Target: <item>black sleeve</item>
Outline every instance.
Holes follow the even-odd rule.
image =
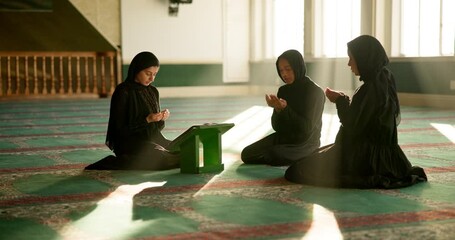
[[[377,104],[379,99],[376,99],[374,91],[364,84],[358,90],[354,95],[350,104],[348,96],[339,97],[336,102],[336,105],[339,118],[342,125],[346,130],[346,132],[352,135],[363,135],[373,129],[369,129],[374,119],[378,117]]]

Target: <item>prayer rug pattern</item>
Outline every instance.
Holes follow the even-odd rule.
[[[85,166],[111,153],[104,144],[109,108],[109,99],[0,102],[0,239],[343,239],[455,239],[455,111],[403,106],[399,135],[400,144],[412,163],[425,168],[430,181],[406,188],[393,190],[329,189],[293,184],[283,179],[284,167],[250,166],[241,164],[239,154],[243,146],[271,132],[270,123],[270,111],[261,97],[235,97],[162,99],[162,108],[170,108],[171,116],[163,133],[172,140],[193,124],[235,122],[236,126],[223,136],[223,159],[225,171],[215,174],[180,174],[178,169],[158,172],[144,171],[82,171]],[[330,136],[322,141],[330,144],[339,125],[333,105],[327,105],[324,114],[323,136]]]

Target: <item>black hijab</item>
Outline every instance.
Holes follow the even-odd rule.
[[[132,60],[128,70],[128,74],[126,79],[125,81],[131,82],[135,82],[135,78],[138,73],[143,70],[150,67],[155,66],[159,66],[159,62],[158,58],[152,53],[143,51],[145,52],[138,53]]]
[[[397,95],[395,79],[391,72],[385,67],[388,65],[389,61],[385,50],[379,41],[374,37],[367,35],[362,35],[347,43],[348,50],[356,62],[360,77],[360,80],[366,82],[374,82],[378,81],[379,84],[385,86],[385,94],[391,97],[396,108],[395,117],[398,118],[400,113],[399,100]]]
[[[363,35],[356,38],[348,43],[348,50],[352,55],[356,62],[360,75],[360,80],[367,81],[377,76],[389,62],[389,60],[385,51],[380,42],[375,38],[371,36],[367,35]]]
[[[279,56],[276,61],[276,67],[278,74],[284,83],[284,81],[279,70],[278,63],[280,59],[284,59],[288,60],[289,63],[294,72],[295,80],[299,81],[305,79],[306,73],[306,68],[305,63],[303,57],[299,51],[291,49],[286,51]]]
[[[128,74],[124,82],[118,85],[115,90],[111,100],[111,105],[110,114],[106,139],[106,145],[112,150],[114,150],[115,145],[120,144],[120,141],[125,138],[125,129],[117,129],[118,122],[121,121],[117,118],[127,118],[129,123],[134,123],[138,121],[135,118],[139,112],[144,113],[156,113],[160,111],[158,91],[153,85],[145,86],[136,82],[136,76],[140,71],[153,66],[159,67],[159,60],[152,52],[140,52],[132,60],[128,70]],[[144,133],[150,131],[149,135],[154,134],[151,132],[155,129],[162,129],[164,126],[164,121],[160,121],[149,124],[149,126]],[[127,101],[124,105],[119,103]],[[128,96],[128,100],[124,99]],[[147,110],[143,110],[145,106]],[[118,132],[122,130],[122,134]],[[120,114],[125,114],[125,116]]]

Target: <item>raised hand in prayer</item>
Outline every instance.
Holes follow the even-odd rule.
[[[328,99],[332,102],[335,103],[338,98],[338,97],[346,95],[344,93],[337,91],[331,89],[327,87],[325,90],[325,94]]]
[[[164,110],[158,113],[151,113],[146,117],[147,123],[154,122],[164,121],[168,119],[170,115],[170,113],[168,109],[164,109]]]
[[[163,109],[165,110],[161,111],[162,115],[162,120],[164,121],[168,119],[170,115],[170,111],[167,109]]]
[[[283,99],[279,98],[275,95],[271,94],[266,94],[265,97],[268,107],[269,106],[273,108],[278,112],[285,108],[287,105],[287,101]]]

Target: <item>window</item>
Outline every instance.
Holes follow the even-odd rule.
[[[441,55],[446,56],[453,56],[455,53],[455,15],[453,11],[455,8],[455,0],[443,0],[441,6],[442,11],[441,22]]]
[[[421,56],[453,56],[455,46],[455,14],[452,13],[455,8],[455,0],[398,0],[394,2],[393,8],[392,21],[399,24],[393,24],[394,32],[392,36],[392,56],[418,57]]]
[[[360,17],[360,0],[321,0],[319,1],[314,1],[315,7],[315,22],[314,53],[315,57],[347,57],[347,42],[360,35],[361,18]]]
[[[280,54],[289,49],[295,49],[303,54],[303,43],[304,9],[304,1],[300,0],[275,0],[274,3],[274,45],[274,54],[277,58]]]

